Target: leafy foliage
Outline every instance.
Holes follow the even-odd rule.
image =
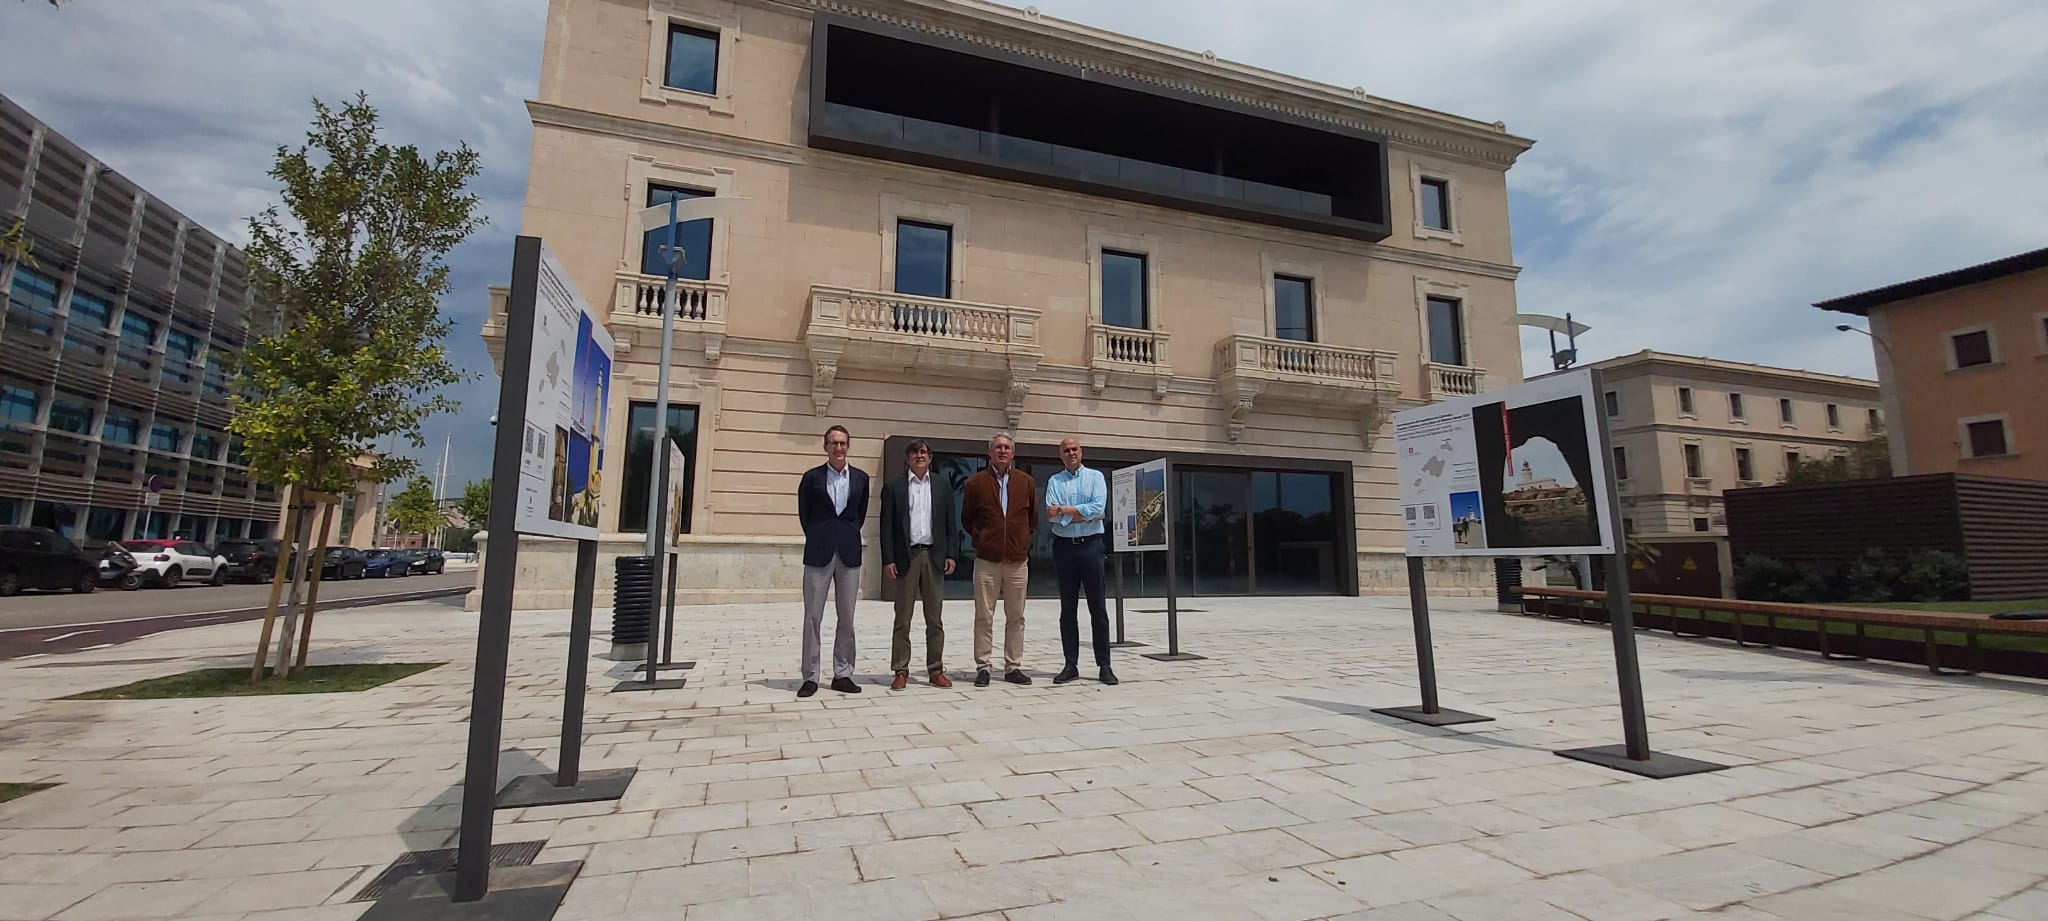
[[[1892,475],[1887,435],[1881,425],[1873,428],[1867,438],[1840,455],[1799,461],[1788,470],[1783,481],[1787,485],[1802,485],[1888,477]]]
[[[356,460],[374,456],[366,476],[388,483],[417,469],[413,459],[375,455],[376,446],[394,434],[423,447],[419,426],[426,415],[455,408],[438,390],[463,378],[448,360],[438,300],[450,287],[444,256],[482,224],[477,197],[464,187],[480,170],[478,155],[465,145],[427,157],[412,145],[395,147],[378,141],[378,114],[361,93],[337,110],[315,99],[313,122],[302,147],[279,147],[269,175],[282,184],[283,211],[275,205],[251,219],[250,275],[268,309],[250,320],[257,337],[240,357],[230,429],[243,440],[251,468],[259,480],[299,484],[327,492],[344,492],[365,476]]]
[[[1924,549],[1899,557],[1874,547],[1848,565],[1829,565],[1812,562],[1790,562],[1756,554],[1745,556],[1736,566],[1735,581],[1737,594],[1741,599],[1795,603],[1866,603],[1955,601],[1968,595],[1968,573],[1964,558],[1947,551]]]
[[[393,530],[402,534],[430,534],[447,525],[447,516],[440,509],[427,477],[419,476],[412,479],[392,500],[387,517]]]
[[[9,258],[32,268],[37,266],[33,253],[33,243],[26,236],[24,221],[18,219],[5,231],[0,233],[0,258]]]
[[[471,530],[481,530],[487,525],[492,491],[491,480],[479,480],[466,484],[456,506]]]

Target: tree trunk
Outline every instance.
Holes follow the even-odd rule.
[[[303,671],[306,667],[311,630],[314,616],[317,610],[317,602],[321,581],[316,579],[311,581],[304,617],[298,640],[298,646],[295,664],[291,670]],[[335,509],[335,505],[329,504],[324,507],[320,528],[322,553],[324,556],[325,538],[329,531]]]
[[[276,620],[282,589],[288,574],[294,567],[290,566],[300,514],[300,500],[303,490],[295,486],[288,486],[286,494],[288,509],[268,603],[262,623],[261,633],[249,681],[253,684],[261,680],[267,661],[267,656]]]
[[[323,564],[327,533],[323,530],[319,536],[317,549],[301,560],[301,565],[294,568],[294,576],[282,631],[278,639],[278,652],[273,673],[280,676],[287,674],[293,661],[293,643],[299,628],[300,617],[299,596],[303,578],[316,578]],[[299,546],[307,546],[311,541],[312,515],[300,515],[300,529]]]

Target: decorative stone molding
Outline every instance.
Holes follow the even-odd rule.
[[[719,364],[726,332],[725,313],[727,286],[722,283],[680,279],[676,283],[674,328],[679,344],[696,343],[711,364]],[[616,333],[626,331],[627,335],[619,337],[630,345],[633,328],[652,329],[657,335],[662,321],[661,303],[666,283],[666,278],[620,271],[615,277],[615,293],[607,325]]]
[[[1027,308],[813,285],[804,334],[812,369],[814,404],[822,415],[831,399],[834,382],[842,368],[860,367],[899,375],[908,368],[946,377],[988,380],[1004,389],[1006,419],[1016,428],[1042,355],[1038,340],[1039,311]]]
[[[1382,402],[1398,398],[1400,385],[1395,376],[1395,353],[1388,351],[1359,349],[1236,334],[1218,342],[1219,388],[1229,410],[1229,440],[1237,442],[1248,417],[1258,403],[1301,405],[1358,414],[1365,449],[1370,450],[1382,417]]]

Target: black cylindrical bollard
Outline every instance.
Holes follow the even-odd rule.
[[[1497,610],[1502,613],[1518,613],[1521,609],[1520,600],[1516,592],[1522,585],[1522,562],[1519,558],[1505,557],[1494,560],[1497,595]]]
[[[612,658],[616,660],[635,660],[644,658],[654,611],[659,573],[655,558],[648,556],[619,556],[615,562],[614,608],[612,630]]]

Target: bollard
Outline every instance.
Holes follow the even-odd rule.
[[[610,659],[631,661],[645,658],[656,598],[656,581],[659,574],[654,556],[620,556],[615,562],[614,608]]]
[[[1501,557],[1494,560],[1497,606],[1498,613],[1519,613],[1521,609],[1518,595],[1515,590],[1523,585],[1522,559],[1510,557]]]

